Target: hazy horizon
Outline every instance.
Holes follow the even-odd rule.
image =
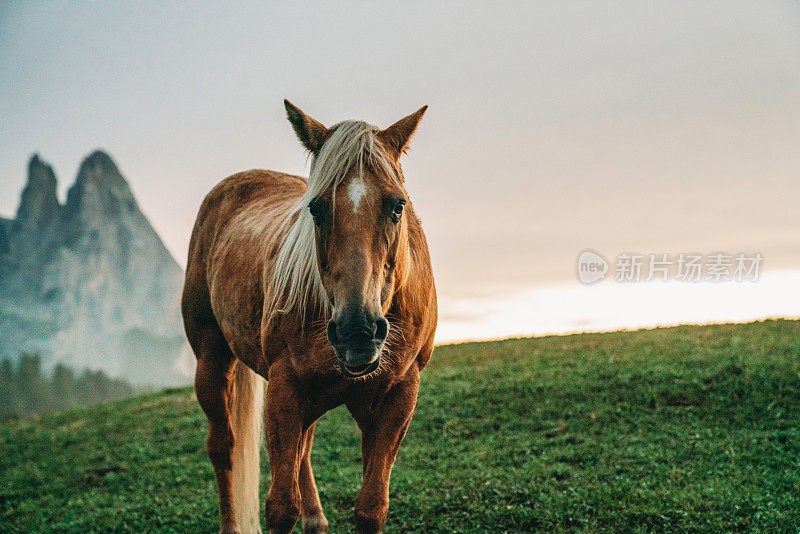
[[[96,147],[107,151],[120,167],[144,211],[180,265],[185,266],[189,235],[201,198],[222,178],[240,170],[259,167],[306,175],[307,159],[284,116],[282,98],[288,98],[326,125],[354,117],[383,127],[427,103],[430,107],[403,163],[408,187],[428,237],[442,303],[442,326],[457,339],[473,324],[491,324],[510,309],[537,333],[560,298],[572,303],[562,324],[579,324],[589,313],[581,309],[620,284],[582,286],[575,280],[575,260],[579,251],[590,247],[614,258],[619,252],[662,253],[761,252],[766,273],[800,271],[800,226],[795,199],[800,198],[800,9],[793,3],[691,3],[591,2],[576,4],[407,4],[387,18],[386,10],[370,4],[291,6],[249,4],[233,9],[212,2],[192,5],[55,3],[4,4],[0,15],[0,215],[13,217],[24,182],[27,160],[34,151],[55,167],[62,201],[82,159]],[[669,281],[658,291],[679,293],[716,317],[727,317],[714,301],[746,290],[732,282],[710,292]],[[768,281],[756,290],[764,314],[800,315],[800,305],[787,305],[788,293],[774,290]],[[541,292],[550,286],[564,289],[552,302]]]

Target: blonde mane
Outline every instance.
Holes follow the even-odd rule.
[[[330,313],[330,303],[318,269],[315,232],[315,224],[308,208],[310,202],[332,187],[335,200],[336,188],[353,169],[363,178],[366,169],[389,176],[397,186],[404,190],[397,169],[378,138],[379,128],[361,121],[344,121],[331,128],[332,132],[316,156],[312,158],[307,190],[288,214],[281,227],[280,234],[284,236],[277,255],[271,289],[265,303],[268,321],[272,320],[276,314],[298,311],[304,323],[306,309],[311,304],[317,306],[326,314]]]

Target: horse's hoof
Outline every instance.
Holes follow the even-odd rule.
[[[320,514],[308,517],[302,516],[302,528],[303,534],[323,534],[328,532],[329,525],[325,516],[321,512]]]

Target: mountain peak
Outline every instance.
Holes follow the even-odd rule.
[[[110,155],[101,149],[97,149],[87,156],[83,161],[82,166],[98,167],[107,172],[119,174],[119,170]]]
[[[128,184],[111,157],[107,153],[100,150],[95,150],[82,161],[76,181],[68,192],[66,207],[67,213],[71,215],[77,212],[94,211],[100,210],[116,214],[124,206],[135,207],[136,203]]]
[[[38,153],[34,153],[31,157],[28,164],[28,186],[32,185],[37,188],[51,189],[55,190],[57,184],[57,180],[54,172],[52,168],[48,163],[41,159]]]
[[[40,352],[47,362],[64,361],[75,367],[102,368],[112,374],[121,374],[138,383],[173,383],[182,380],[175,365],[184,344],[177,296],[182,285],[183,273],[139,207],[126,181],[110,156],[102,151],[94,151],[83,160],[76,180],[69,190],[66,205],[59,205],[56,195],[56,178],[52,168],[35,153],[28,162],[28,177],[16,219],[0,220],[0,355],[15,356],[27,351]]]
[[[118,187],[128,190],[128,185],[112,158],[105,152],[101,150],[96,150],[84,159],[80,167],[76,183],[77,184],[92,182],[101,187],[105,186]]]
[[[57,180],[51,166],[40,158],[38,154],[34,153],[28,162],[28,176],[27,183],[23,191],[16,218],[21,224],[30,223],[36,224],[45,219],[50,219],[57,215],[60,207],[57,198]]]

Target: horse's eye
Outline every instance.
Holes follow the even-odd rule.
[[[399,201],[394,205],[391,217],[394,222],[399,222],[400,219],[403,212],[405,201]]]
[[[309,210],[313,218],[315,224],[318,226],[322,224],[325,209],[323,201],[316,199],[309,203]]]

